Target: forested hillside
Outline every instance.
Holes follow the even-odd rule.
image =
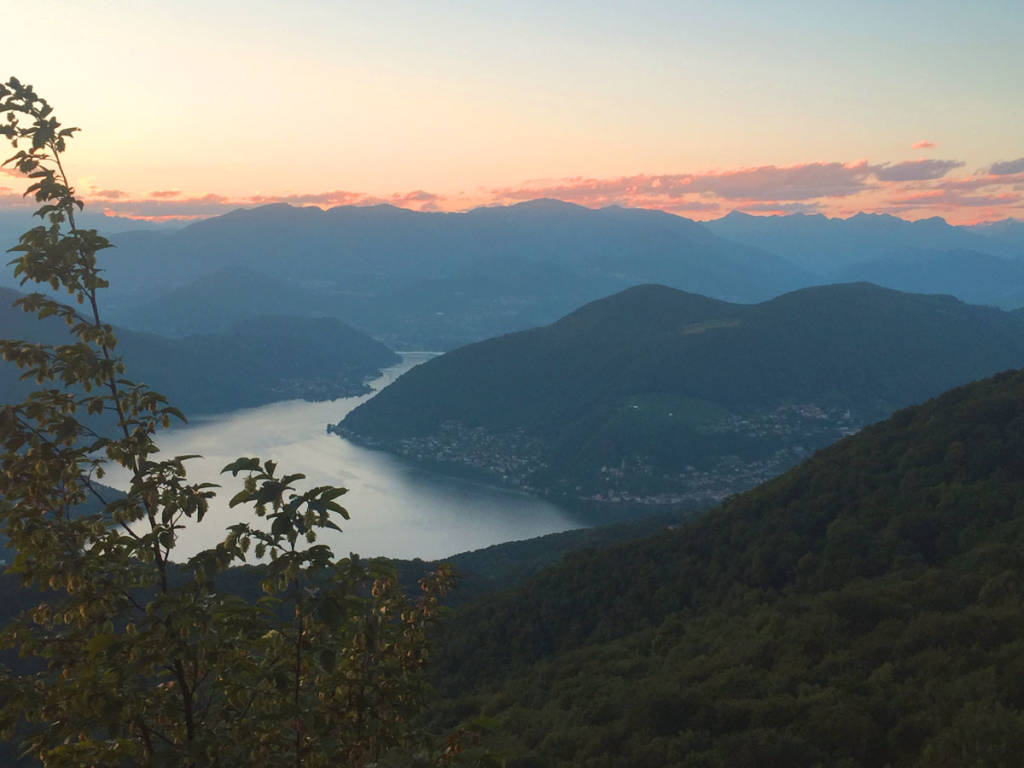
[[[481,709],[501,722],[517,766],[862,766],[1015,765],[1024,745],[1024,443],[1024,372],[1014,371],[963,387],[897,414],[823,451],[798,468],[675,531],[603,552],[575,554],[518,590],[463,609],[444,632],[435,678],[449,696],[449,716]]]
[[[821,447],[899,408],[960,384],[1024,363],[1024,323],[1019,315],[964,304],[950,297],[905,294],[864,283],[803,289],[757,305],[736,305],[659,286],[641,286],[590,304],[549,326],[465,347],[422,364],[353,412],[336,429],[345,436],[456,470],[474,470],[494,478],[563,496],[664,503],[718,499],[772,477]]]

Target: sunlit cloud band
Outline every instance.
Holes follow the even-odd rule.
[[[82,193],[87,202],[111,216],[153,221],[195,220],[222,214],[234,209],[277,203],[317,207],[389,205],[420,211],[460,211],[480,206],[512,204],[539,198],[553,198],[593,208],[613,205],[664,210],[697,219],[716,218],[734,209],[757,214],[818,213],[834,216],[847,216],[858,212],[889,213],[911,218],[940,215],[957,224],[1024,216],[1024,158],[997,162],[967,175],[949,175],[966,165],[960,160],[927,158],[892,163],[848,162],[817,162],[783,166],[770,165],[679,174],[644,174],[605,178],[579,177],[528,181],[515,186],[485,187],[453,195],[420,189],[384,195],[338,189],[320,192],[231,196],[213,192],[197,195],[177,190],[157,190],[138,196],[123,190],[92,187]],[[12,186],[0,186],[0,208],[25,203]]]

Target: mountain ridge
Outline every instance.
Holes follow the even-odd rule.
[[[208,311],[198,305],[189,313],[177,312],[160,297],[223,271],[241,267],[307,291],[311,304],[398,347],[450,348],[483,338],[550,322],[580,304],[634,284],[656,281],[733,300],[763,299],[806,282],[808,276],[782,258],[759,249],[723,240],[691,220],[665,213],[621,208],[599,210],[542,200],[516,206],[481,208],[465,213],[426,213],[386,206],[306,210],[283,204],[241,210],[160,235],[133,233],[112,238],[116,246],[99,256],[115,291],[110,297],[118,324],[128,327],[179,327],[202,324]],[[213,305],[232,305],[230,288],[224,285]],[[510,279],[518,272],[532,276],[530,281]],[[245,317],[244,307],[237,307],[234,320]]]
[[[331,428],[346,437],[411,457],[466,467],[489,468],[492,476],[524,487],[575,497],[621,495],[683,500],[673,489],[705,487],[708,498],[742,489],[741,482],[727,483],[727,477],[746,477],[747,487],[797,461],[802,455],[895,410],[955,385],[1024,363],[1024,326],[1020,315],[965,304],[952,297],[906,294],[863,283],[805,288],[756,305],[732,304],[660,286],[639,286],[588,304],[548,326],[471,344],[418,366]]]

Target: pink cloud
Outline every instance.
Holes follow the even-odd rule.
[[[124,199],[129,197],[129,193],[121,190],[113,189],[98,189],[92,188],[88,196],[93,199],[114,200]]]
[[[1024,157],[1015,160],[996,162],[989,169],[989,173],[997,175],[1005,175],[1016,174],[1024,172]]]
[[[962,161],[930,159],[921,159],[892,164],[885,164],[874,167],[875,176],[882,181],[909,181],[928,180],[940,178],[954,169],[965,165]]]
[[[1024,205],[1024,197],[1011,193],[984,195],[977,195],[965,194],[957,190],[941,189],[927,189],[918,192],[895,196],[890,200],[890,204],[901,207],[936,207],[947,208],[1002,206],[1017,206]]]
[[[706,173],[693,177],[690,188],[694,191],[711,194],[731,200],[780,200],[787,201],[806,200],[823,197],[841,197],[855,194],[871,187],[870,178],[873,168],[865,162],[848,164],[834,162],[830,163],[809,163],[785,167],[765,166],[718,173]]]
[[[856,163],[809,163],[785,167],[765,166],[725,171],[713,171],[696,174],[640,175],[607,179],[572,178],[553,182],[529,182],[520,187],[487,190],[497,201],[513,201],[549,197],[590,205],[629,204],[637,199],[685,197],[691,195],[704,195],[733,200],[780,200],[789,201],[853,195],[873,187],[872,177],[880,166],[870,166],[864,161]]]
[[[1024,211],[1024,201],[1010,185],[1024,181],[1024,175],[981,175],[947,178],[947,174],[965,164],[959,160],[923,159],[896,163],[840,162],[809,163],[792,166],[766,166],[700,173],[651,176],[645,175],[599,179],[583,177],[525,182],[522,186],[484,190],[497,204],[548,196],[594,208],[612,204],[658,209],[706,219],[712,211],[736,209],[752,213],[782,214],[799,212],[846,216],[859,212],[888,212],[919,211],[924,215],[942,214],[953,220],[968,217],[977,222],[977,214],[967,212],[988,206],[1010,210],[1016,207]],[[983,189],[987,194],[969,194]]]
[[[324,206],[368,204],[365,202],[371,199],[377,202],[383,202],[377,198],[373,198],[362,193],[335,190],[327,192],[279,195],[254,195],[243,199],[252,204],[260,205],[276,203],[286,203],[296,205],[313,205]]]
[[[237,196],[217,194],[189,195],[178,190],[157,190],[139,197],[114,189],[92,189],[85,202],[100,203],[107,215],[163,221],[209,218],[239,208],[278,203],[321,208],[388,204],[419,211],[453,211],[481,205],[503,205],[546,196],[594,208],[614,205],[661,210],[695,218],[711,218],[733,209],[765,214],[822,213],[832,216],[862,211],[904,213],[911,210],[926,215],[942,214],[952,219],[1000,214],[1024,215],[1024,159],[1000,162],[972,174],[949,177],[950,172],[965,165],[960,161],[928,158],[894,163],[846,162],[812,162],[786,166],[769,165],[678,174],[640,174],[607,178],[585,177],[531,180],[515,186],[479,189],[474,192],[443,195],[421,189],[387,194],[342,190]],[[14,190],[0,188],[0,207],[14,205]]]
[[[974,191],[986,188],[1008,186],[1018,182],[1024,182],[1024,172],[1019,173],[1002,175],[982,174],[951,179],[944,179],[934,184],[934,188],[963,191]]]
[[[399,207],[404,207],[413,208],[422,211],[427,211],[434,212],[442,210],[441,205],[445,199],[437,194],[421,190],[415,190],[403,195],[393,195],[388,198],[388,202]]]
[[[911,149],[919,150],[924,149],[933,148],[937,146],[937,144],[933,142],[925,140],[921,140],[916,142],[911,145]]]
[[[190,219],[205,218],[225,213],[241,205],[232,201],[229,197],[212,193],[204,195],[186,198],[169,199],[155,198],[128,199],[122,198],[105,202],[104,213],[109,216],[116,216],[141,220],[157,220],[164,221],[176,219]]]
[[[255,195],[243,199],[245,204],[262,205],[276,203],[286,203],[294,205],[314,205],[322,207],[345,206],[351,205],[360,206],[387,204],[419,210],[442,210],[441,205],[446,198],[431,192],[420,190],[383,196],[372,195],[364,193],[338,190],[328,192],[280,195]]]

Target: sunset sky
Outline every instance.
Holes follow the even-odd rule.
[[[1024,216],[1024,13],[1019,2],[742,2],[412,1],[337,2],[246,0],[147,2],[39,0],[4,8],[0,75],[32,83],[65,122],[83,128],[68,158],[80,192],[94,208],[137,217],[203,217],[238,207],[280,200],[322,206],[383,201],[422,210],[458,210],[549,196],[594,207],[615,204],[664,209],[694,218],[716,218],[736,208],[753,213],[803,211],[845,216],[859,211],[886,212],[914,219],[938,214],[955,224]],[[19,202],[22,181],[0,172],[0,207]]]

